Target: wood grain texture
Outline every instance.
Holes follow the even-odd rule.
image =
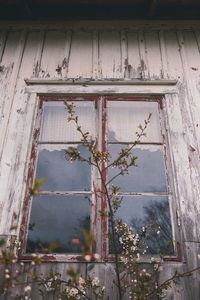
[[[105,31],[100,33],[99,47],[99,51],[100,69],[101,78],[123,78],[122,73],[121,65],[122,65],[121,59],[120,46],[120,36],[119,32],[114,32],[116,31],[107,32]]]
[[[37,112],[38,94],[90,94],[109,95],[116,94],[165,95],[164,109],[166,128],[166,137],[169,142],[169,152],[168,157],[171,168],[170,177],[173,187],[173,196],[170,205],[172,213],[174,236],[181,242],[182,262],[166,262],[160,278],[161,282],[173,275],[175,271],[186,271],[196,267],[199,263],[200,219],[200,188],[199,184],[200,172],[200,31],[200,23],[169,23],[164,24],[147,22],[135,23],[126,21],[117,23],[99,22],[83,22],[59,24],[27,24],[27,31],[5,24],[0,25],[0,159],[0,234],[14,235],[18,233],[19,227],[14,230],[9,230],[15,223],[19,224],[22,217],[22,208],[26,185],[28,164],[32,140],[32,135]],[[100,264],[72,264],[79,268],[84,277],[88,273],[94,276],[99,275],[102,282],[108,290],[107,295],[109,300],[117,299],[116,288],[112,279],[114,275],[113,265],[108,263]],[[182,300],[199,299],[198,281],[200,276],[195,272],[191,278],[182,281],[167,294],[167,299]],[[50,270],[62,273],[63,278],[66,278],[66,271],[72,263],[68,263],[60,262],[42,264],[40,271],[46,276]],[[33,299],[40,299],[37,288],[33,286]],[[25,82],[24,78],[34,78],[35,82],[30,82],[28,87]],[[169,80],[169,84],[162,84],[161,80]],[[128,80],[140,80],[136,82],[127,84]],[[16,213],[18,217],[16,222],[12,216]],[[176,80],[178,85],[172,84],[170,80]],[[55,295],[48,299],[57,299]],[[63,82],[57,84],[57,79]],[[154,84],[157,79],[160,84]]]
[[[68,77],[71,78],[92,78],[92,34],[89,32],[74,32],[72,35],[72,40],[70,56],[69,62]]]

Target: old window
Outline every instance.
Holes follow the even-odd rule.
[[[130,169],[127,175],[118,177],[111,183],[119,186],[122,199],[121,206],[118,211],[118,216],[129,225],[138,230],[147,225],[158,226],[156,233],[149,242],[149,252],[154,254],[163,253],[169,255],[174,253],[172,242],[173,238],[170,217],[171,191],[169,185],[165,160],[166,150],[166,144],[162,113],[162,97],[131,96],[125,97],[120,96],[56,97],[42,96],[40,101],[38,129],[39,134],[34,142],[37,146],[37,152],[36,159],[32,162],[35,166],[35,174],[32,178],[45,178],[45,182],[40,193],[32,197],[28,225],[28,232],[26,240],[25,253],[41,252],[50,245],[54,245],[52,252],[66,254],[80,254],[80,248],[72,243],[72,239],[81,239],[81,229],[87,229],[92,232],[96,241],[96,251],[105,257],[109,254],[108,223],[107,218],[101,217],[99,212],[108,209],[104,198],[98,204],[95,197],[95,189],[99,184],[98,172],[85,162],[70,162],[65,159],[65,149],[71,146],[76,147],[82,156],[89,158],[90,154],[82,144],[80,136],[73,123],[67,123],[67,114],[63,100],[73,101],[82,129],[88,131],[97,140],[99,149],[109,151],[111,161],[115,159],[121,148],[125,145],[131,145],[136,138],[135,134],[139,124],[143,124],[151,113],[150,123],[146,131],[146,137],[142,137],[136,147],[132,150],[138,158],[137,167]],[[116,168],[111,168],[105,175],[105,180],[110,181],[117,172]]]

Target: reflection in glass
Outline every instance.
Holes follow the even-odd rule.
[[[69,190],[74,191],[89,191],[91,188],[91,169],[90,165],[86,162],[76,161],[67,161],[65,157],[65,153],[64,149],[59,149],[59,145],[43,145],[39,147],[39,152],[38,156],[37,167],[36,178],[45,178],[46,182],[42,187],[43,190],[50,191],[65,191]],[[89,154],[86,148],[81,145],[77,145],[77,150],[78,150],[83,157],[88,158]],[[61,145],[62,148],[66,146]],[[76,145],[71,145],[75,147]]]
[[[138,131],[138,126],[141,124],[143,127],[145,119],[146,121],[150,113],[152,114],[150,119],[150,123],[149,123],[145,132],[147,137],[142,137],[140,141],[151,142],[161,142],[161,136],[159,120],[158,113],[158,102],[126,101],[108,101],[108,127],[109,131],[108,134],[108,138],[109,142],[133,142],[136,138],[136,131]]]
[[[42,131],[41,136],[41,141],[46,142],[55,141],[59,142],[74,141],[80,141],[81,137],[80,133],[76,130],[76,126],[74,122],[68,122],[67,120],[68,116],[66,108],[63,102],[55,101],[51,101],[47,102],[44,102],[43,113]],[[83,101],[81,102],[74,102],[75,108],[76,116],[78,116],[79,124],[84,132],[88,131],[93,138],[95,134],[95,119],[94,106],[93,102]]]
[[[161,254],[170,255],[174,254],[172,231],[170,217],[169,204],[167,196],[123,196],[121,206],[117,213],[117,217],[123,220],[123,222],[132,227],[135,232],[136,233],[140,234],[143,226],[148,228],[147,231],[148,235],[144,240],[148,246],[147,253],[156,254]]]
[[[122,176],[118,176],[112,183],[113,184],[119,186],[121,191],[132,192],[163,192],[167,191],[165,171],[164,160],[162,150],[162,146],[137,146],[131,153],[138,158],[136,162],[137,167],[130,167],[127,174]],[[112,161],[117,158],[119,153],[123,146],[122,144],[109,145],[109,152],[112,157]],[[113,178],[119,171],[117,167],[115,168],[110,168],[108,173],[109,179]]]
[[[59,253],[81,253],[80,248],[71,243],[72,239],[81,239],[82,237],[81,230],[90,230],[90,207],[89,198],[82,196],[57,196],[55,195],[51,196],[43,195],[33,197],[32,206],[29,224],[29,228],[26,252],[28,253],[37,252],[42,252],[44,248],[48,248],[53,243],[57,243],[57,248],[52,252]]]

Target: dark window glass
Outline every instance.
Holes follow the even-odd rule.
[[[80,248],[71,243],[73,239],[78,239],[82,240],[82,235],[81,230],[90,230],[90,202],[88,196],[76,196],[74,195],[70,196],[42,195],[33,197],[29,226],[27,245],[27,252],[44,252],[48,248],[55,247],[52,252],[59,253],[81,253]]]

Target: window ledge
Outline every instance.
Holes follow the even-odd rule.
[[[169,85],[173,85],[173,86],[177,84],[177,80],[147,80],[143,79],[127,80],[119,80],[115,79],[105,80],[90,80],[70,79],[66,80],[60,79],[44,79],[33,78],[29,79],[25,79],[25,83],[28,85],[38,85],[45,84],[52,85],[56,84],[63,85],[69,85],[73,84],[78,85],[111,85],[159,85],[163,85],[167,86]]]
[[[25,91],[27,93],[34,93],[38,95],[51,94],[68,95],[72,94],[74,95],[83,94],[114,95],[118,94],[129,95],[137,94],[148,95],[155,95],[178,94],[178,80],[123,80],[125,81],[115,79],[105,80],[89,80],[71,79],[67,80],[57,79],[44,79],[32,78],[30,79],[25,79],[26,86]]]

